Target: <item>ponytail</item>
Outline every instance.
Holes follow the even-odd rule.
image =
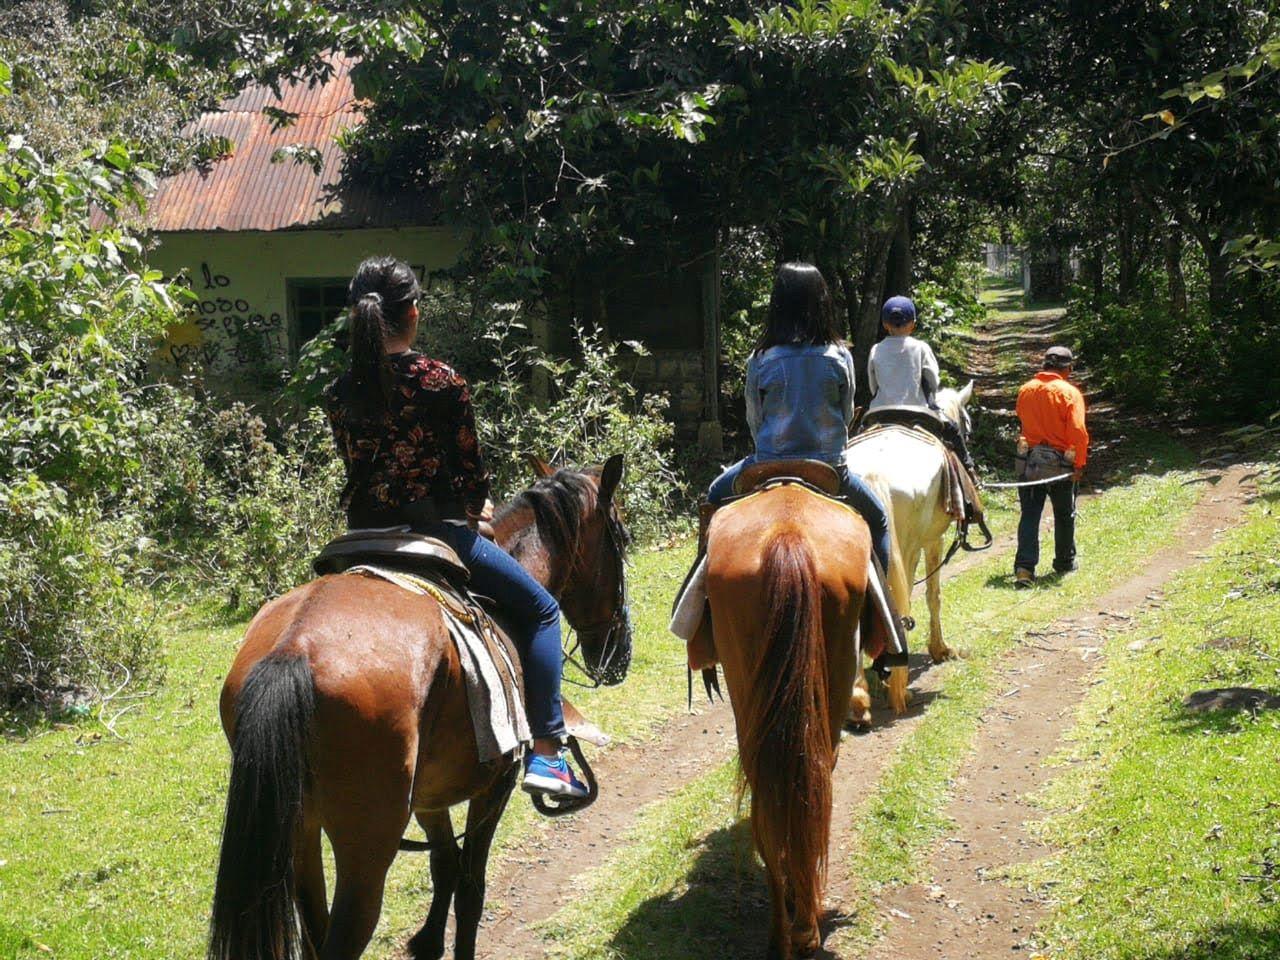
[[[357,395],[368,414],[382,415],[390,406],[391,384],[391,370],[385,350],[388,333],[383,312],[383,299],[380,293],[371,291],[362,295],[352,308],[350,342],[351,368]]]
[[[402,330],[409,305],[417,298],[420,290],[416,275],[407,264],[392,257],[373,257],[362,261],[347,291],[351,317],[350,346],[351,369],[357,401],[366,416],[377,419],[385,415],[390,405],[393,386],[393,368],[386,354],[387,341]]]

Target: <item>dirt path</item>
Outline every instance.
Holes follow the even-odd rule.
[[[602,785],[601,795],[588,814],[550,822],[535,840],[520,844],[506,854],[489,882],[485,917],[480,936],[480,957],[505,958],[542,956],[542,940],[532,928],[571,900],[575,880],[607,860],[643,808],[667,797],[693,779],[730,758],[733,753],[732,715],[726,703],[696,705],[703,695],[700,682],[695,684],[695,713],[679,715],[666,723],[652,743],[612,748],[593,766]],[[525,802],[523,795],[517,795],[512,802]]]
[[[649,744],[610,749],[595,767],[605,789],[588,816],[552,822],[546,830],[504,852],[491,877],[480,946],[481,957],[506,958],[542,956],[545,945],[534,929],[573,898],[577,880],[605,862],[645,807],[665,799],[690,780],[733,756],[732,716],[726,704],[703,705],[691,716],[678,716],[667,722]],[[971,374],[983,384],[984,393],[1006,396],[1020,384],[1023,370],[1056,337],[1061,323],[1061,310],[1045,310],[1017,317],[998,317],[980,331],[971,350]],[[917,655],[911,664],[913,706],[902,718],[892,718],[883,704],[876,704],[875,750],[859,754],[859,777],[837,778],[836,811],[849,811],[874,789],[882,767],[927,708],[942,674],[931,670],[927,655]],[[995,553],[1007,552],[1014,540],[1013,531],[1003,531],[990,552],[961,555],[948,566],[943,579],[956,576]],[[1016,349],[1022,362],[1013,375],[1001,373],[1002,357]],[[833,835],[833,852],[853,840],[838,830]],[[924,623],[915,635],[920,646]],[[850,821],[837,815],[836,824]]]
[[[1057,750],[1098,663],[1103,633],[1128,621],[1133,611],[1161,600],[1160,589],[1177,573],[1193,564],[1214,536],[1237,520],[1250,494],[1245,467],[1231,467],[1206,492],[1179,529],[1176,547],[1158,554],[1140,572],[1098,600],[1095,612],[1060,621],[1006,656],[999,691],[984,717],[975,752],[962,768],[948,813],[956,827],[936,849],[929,869],[930,883],[895,889],[881,905],[889,931],[870,956],[887,960],[931,957],[976,960],[1024,956],[1025,943],[1048,905],[1026,890],[1003,883],[997,878],[1008,865],[1037,859],[1050,852],[1030,836],[1025,823],[1038,816],[1026,799],[1053,775],[1043,761]]]
[[[523,843],[507,853],[489,883],[487,908],[478,948],[482,958],[541,957],[546,945],[534,928],[576,897],[576,881],[605,862],[645,807],[668,798],[687,783],[735,755],[732,714],[726,703],[696,706],[702,691],[695,689],[695,715],[681,715],[667,722],[652,743],[611,749],[595,767],[605,788],[588,816],[552,822],[536,841]],[[838,814],[848,811],[875,788],[881,769],[927,708],[942,678],[925,653],[913,654],[910,670],[913,701],[906,715],[895,718],[881,700],[874,703],[874,727],[870,733],[850,735],[846,751],[862,736],[874,738],[875,750],[858,753],[858,777],[837,778],[833,801]],[[986,557],[987,553],[966,555],[947,568],[946,580]],[[833,835],[832,851],[848,845],[853,838],[837,830]],[[750,951],[753,940],[744,937],[742,948]]]
[[[547,829],[505,851],[491,873],[487,908],[480,936],[481,958],[541,957],[547,946],[534,928],[575,898],[581,878],[607,860],[645,808],[666,799],[687,783],[733,756],[732,714],[725,704],[697,706],[695,715],[678,715],[664,724],[650,744],[615,748],[604,754],[595,766],[605,789],[588,816],[551,822]],[[874,791],[883,768],[924,713],[946,674],[945,668],[932,670],[927,655],[913,656],[911,672],[912,708],[902,718],[893,718],[883,703],[876,703],[875,749],[857,753],[858,776],[837,777],[831,863],[848,862],[847,849],[853,844],[851,811]],[[977,333],[971,354],[971,374],[979,380],[984,396],[1012,405],[1011,397],[1048,345],[1057,340],[1061,327],[1061,310],[1045,310],[997,319]],[[961,555],[944,571],[947,580],[994,555],[1007,553],[1014,542],[1014,532],[1002,531],[991,552]],[[755,929],[744,923],[742,943],[725,942],[726,957],[741,951],[755,953]],[[844,880],[833,874],[828,898],[833,905],[841,903]],[[989,414],[1012,416],[1012,409],[988,409]],[[1006,358],[1015,350],[1020,362],[1009,368]],[[914,636],[919,647],[924,636],[924,620]]]

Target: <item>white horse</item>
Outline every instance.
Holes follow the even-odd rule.
[[[927,572],[926,594],[930,617],[929,652],[935,664],[958,656],[944,641],[941,620],[940,569],[943,557],[945,536],[954,519],[945,510],[945,492],[948,478],[946,458],[938,445],[897,430],[886,430],[871,434],[850,447],[847,456],[849,471],[862,477],[882,499],[889,514],[893,555],[888,573],[889,591],[900,615],[910,618],[911,594],[922,554]],[[973,394],[972,380],[961,390],[941,389],[935,397],[944,414],[957,423],[967,440],[971,424],[966,407]]]

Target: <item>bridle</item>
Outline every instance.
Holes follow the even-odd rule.
[[[605,536],[614,560],[615,590],[612,614],[608,618],[587,624],[570,624],[570,635],[563,652],[563,662],[575,666],[590,682],[576,680],[566,675],[562,680],[575,686],[592,689],[621,682],[630,664],[631,655],[630,642],[631,625],[625,573],[625,550],[626,536],[615,507],[611,504],[605,516]],[[583,636],[596,637],[605,634],[604,650],[600,662],[594,671],[587,667],[580,656],[581,640]]]

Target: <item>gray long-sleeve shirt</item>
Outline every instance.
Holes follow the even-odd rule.
[[[873,396],[869,409],[890,406],[928,407],[928,398],[938,391],[940,381],[938,364],[930,345],[909,336],[889,336],[872,348],[868,362],[868,384]]]

